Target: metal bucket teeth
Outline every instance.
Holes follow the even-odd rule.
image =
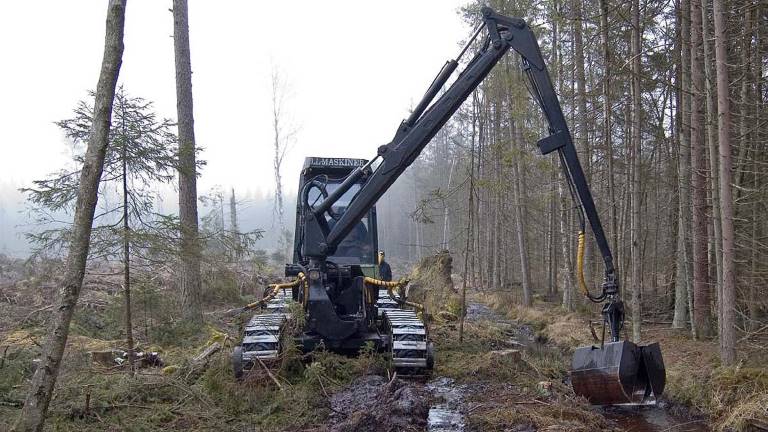
[[[582,347],[575,350],[572,364],[571,379],[575,393],[585,397],[594,405],[630,404],[652,404],[661,396],[665,385],[665,371],[660,349],[658,343],[645,346],[639,346],[629,341],[605,343],[603,347]]]

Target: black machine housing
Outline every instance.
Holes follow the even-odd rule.
[[[293,259],[293,264],[286,264],[285,275],[294,278],[301,272],[308,276],[309,288],[298,287],[293,289],[293,298],[306,306],[307,321],[304,332],[297,338],[300,345],[306,352],[312,350],[322,341],[325,347],[340,352],[356,352],[368,343],[379,349],[385,349],[389,342],[388,336],[381,327],[375,305],[379,290],[364,285],[364,276],[376,278],[378,274],[377,262],[378,240],[376,209],[373,205],[358,221],[354,228],[338,245],[334,253],[326,258],[324,273],[307,269],[308,260],[301,253],[306,240],[304,226],[310,221],[316,221],[311,209],[339,189],[340,184],[355,170],[361,170],[369,162],[364,159],[349,158],[307,157],[299,179],[299,196],[297,201]],[[332,228],[370,175],[370,169],[365,169],[355,181],[324,213],[325,224]],[[366,302],[365,290],[369,290],[368,299],[373,301]]]

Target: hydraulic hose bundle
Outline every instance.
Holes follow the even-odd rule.
[[[397,281],[386,281],[377,279],[370,277],[365,277],[364,282],[369,285],[383,287],[387,288],[387,291],[391,299],[397,302],[398,304],[413,307],[420,311],[424,311],[424,306],[425,305],[405,300],[403,295],[395,296],[393,289],[396,288],[401,289],[408,285],[410,281],[404,278]]]
[[[269,284],[268,287],[272,289],[268,294],[261,299],[254,302],[250,303],[242,308],[243,311],[251,309],[260,306],[266,305],[271,300],[276,297],[280,290],[297,287],[301,284],[303,284],[305,303],[307,298],[306,291],[308,288],[308,282],[304,272],[299,272],[296,279],[290,282],[278,284]]]

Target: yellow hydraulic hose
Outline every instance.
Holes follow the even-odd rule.
[[[394,296],[393,288],[401,288],[405,286],[409,283],[409,279],[402,279],[398,281],[386,281],[373,278],[369,277],[365,277],[363,281],[367,284],[382,287],[386,287],[389,295],[393,300],[400,304],[404,304],[415,308],[423,312],[424,307],[422,304],[406,301]]]
[[[271,284],[267,286],[273,289],[268,295],[261,299],[255,302],[249,304],[244,307],[244,310],[249,309],[265,304],[274,298],[278,294],[281,289],[293,288],[299,286],[299,284],[303,282],[305,287],[305,292],[308,285],[306,278],[303,272],[300,272],[295,280],[287,283],[277,284]],[[305,302],[306,300],[306,292],[305,294]]]
[[[579,288],[583,295],[589,296],[588,288],[586,284],[583,270],[584,266],[585,240],[585,233],[581,230],[578,235],[577,262],[577,267],[576,271],[578,279],[579,284]]]
[[[308,280],[302,271],[298,275],[301,280],[302,280],[303,284],[303,299],[302,303],[305,309],[307,305],[309,293],[309,284]]]
[[[403,279],[399,281],[386,281],[377,279],[370,277],[365,277],[364,280],[366,284],[373,285],[383,287],[392,288],[399,287],[408,283],[408,279]]]

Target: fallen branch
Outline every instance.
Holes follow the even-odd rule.
[[[768,329],[768,325],[764,325],[764,326],[754,331],[746,332],[746,335],[739,339],[738,342],[742,342],[752,337],[761,333],[765,330]]]
[[[257,361],[266,372],[268,375],[281,391],[284,391],[283,387],[269,369],[263,362],[259,357],[256,357]]]
[[[210,357],[221,349],[222,345],[218,342],[214,342],[207,347],[204,351],[192,359],[187,368],[181,368],[176,372],[180,377],[183,373],[184,380],[189,383],[196,381],[199,376],[207,369]]]
[[[0,358],[0,368],[1,370],[4,366],[7,353],[9,346],[5,346],[3,352],[2,358]]]
[[[23,318],[19,325],[23,325],[29,318],[38,313],[49,309],[53,307],[53,304],[51,304],[32,311]]]

